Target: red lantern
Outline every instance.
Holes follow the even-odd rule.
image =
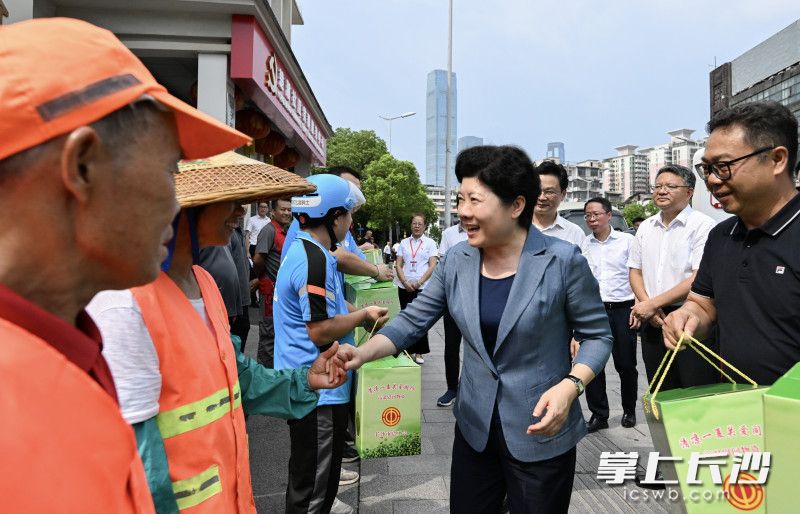
[[[254,139],[258,139],[263,138],[270,133],[270,127],[268,119],[261,113],[252,109],[245,109],[236,113],[236,129],[246,134]]]
[[[268,155],[275,156],[283,151],[286,145],[284,137],[277,132],[270,132],[266,137],[259,139],[255,142],[255,148],[257,152],[263,155]]]
[[[274,165],[280,168],[287,169],[294,167],[297,163],[299,159],[299,155],[297,151],[293,148],[287,147],[279,154],[274,157]]]

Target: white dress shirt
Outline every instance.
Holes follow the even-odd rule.
[[[558,214],[553,224],[547,227],[540,227],[534,221],[534,224],[543,234],[561,239],[576,245],[576,246],[580,246],[586,236],[583,230],[577,225],[567,220]]]
[[[643,221],[636,234],[627,267],[641,270],[647,295],[652,298],[674,287],[698,269],[709,232],[715,224],[714,220],[708,216],[687,206],[667,227],[663,224],[660,212]]]
[[[259,233],[264,227],[271,222],[271,218],[267,216],[262,217],[260,216],[251,216],[247,222],[246,229],[249,233],[249,245],[256,245]]]
[[[429,267],[429,258],[438,256],[438,251],[437,246],[434,240],[424,235],[417,239],[409,237],[401,241],[397,253],[403,260],[403,273],[407,282],[418,281],[425,273]],[[405,289],[399,281],[399,277],[395,276],[395,284],[399,287]],[[419,289],[424,289],[426,284],[422,284]]]
[[[585,237],[580,247],[589,264],[591,270],[599,285],[602,302],[620,302],[634,300],[634,295],[630,285],[628,263],[630,251],[635,239],[631,234],[616,231],[611,227],[611,232],[605,241],[600,241],[592,233]]]
[[[446,229],[442,232],[441,241],[439,248],[439,258],[443,258],[448,250],[457,244],[468,239],[467,234],[460,223]]]

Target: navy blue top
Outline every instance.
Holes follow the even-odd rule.
[[[493,279],[485,277],[481,274],[479,286],[479,305],[481,333],[488,355],[493,356],[499,326],[515,276],[515,275],[500,279]]]

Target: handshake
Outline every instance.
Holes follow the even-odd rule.
[[[320,354],[314,362],[308,372],[308,381],[310,389],[332,389],[340,386],[347,381],[347,371],[357,369],[365,362],[375,359],[379,357],[364,358],[355,346],[348,344],[340,344],[336,340],[328,349]],[[388,309],[375,306],[370,306],[350,314],[358,314],[361,319],[360,325],[372,335],[389,320]]]

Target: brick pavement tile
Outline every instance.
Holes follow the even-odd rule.
[[[427,409],[423,407],[422,411],[423,413],[423,418],[425,423],[454,423],[454,417],[451,409]]]
[[[394,502],[394,507],[393,514],[418,514],[422,513],[429,514],[445,514],[449,513],[449,502],[442,500],[403,500]]]
[[[446,472],[449,474],[451,458],[450,454],[446,455],[424,454],[423,455],[403,457],[398,457],[389,459],[389,475],[428,474],[432,475]]]
[[[431,475],[415,474],[417,475],[384,475],[367,478],[362,478],[360,486],[360,503],[381,502],[387,500],[447,500],[449,496],[443,477],[439,474]]]

